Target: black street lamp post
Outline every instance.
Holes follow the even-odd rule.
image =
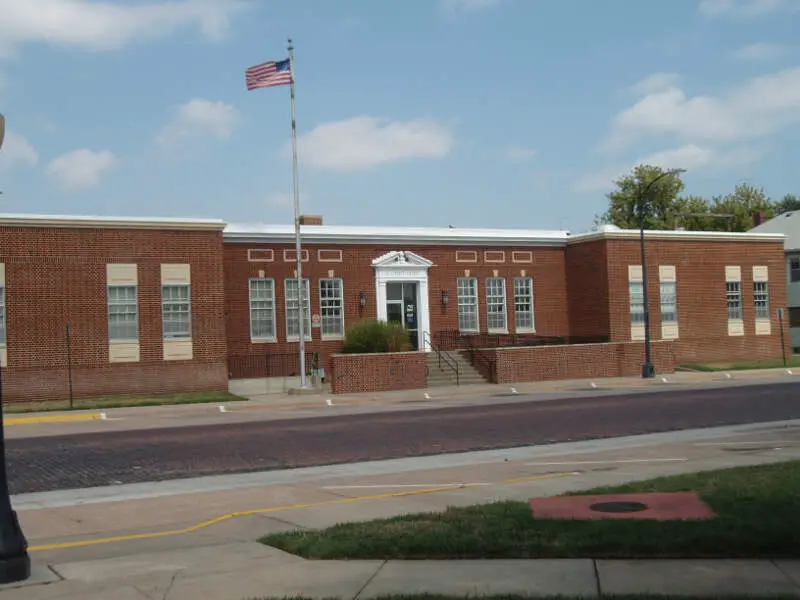
[[[30,576],[31,565],[27,550],[28,546],[27,541],[22,531],[16,514],[11,505],[6,466],[2,384],[2,368],[0,368],[0,584],[12,583],[27,580]],[[4,133],[4,117],[0,112],[0,148],[2,148]]]
[[[642,378],[653,378],[655,375],[655,368],[652,362],[651,353],[651,339],[649,309],[647,269],[645,251],[645,234],[646,202],[649,191],[656,182],[666,177],[686,172],[686,169],[672,169],[661,174],[648,183],[643,189],[639,185],[639,195],[637,202],[639,210],[640,224],[640,246],[642,270],[642,280],[644,311],[645,347],[645,358],[642,370]]]

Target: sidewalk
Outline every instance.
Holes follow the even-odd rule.
[[[219,416],[227,414],[229,418],[259,420],[314,417],[340,413],[344,409],[361,413],[400,410],[415,410],[480,404],[556,400],[571,397],[662,391],[676,388],[727,385],[750,385],[800,380],[800,372],[782,368],[728,372],[679,372],[646,380],[639,377],[527,382],[506,385],[482,384],[335,396],[323,391],[316,395],[296,396],[284,395],[254,396],[242,402],[228,402],[221,406],[216,404],[187,404],[72,411],[60,411],[6,415],[7,434],[11,437],[28,435],[35,425],[49,425],[48,430],[57,433],[81,432],[81,425],[92,424],[90,431],[97,431],[97,422],[104,421],[108,423],[126,421],[123,428],[143,426],[143,420],[158,419],[177,421],[188,419],[218,422]],[[168,426],[184,424],[170,422]]]
[[[389,594],[429,593],[457,595],[515,594],[536,596],[652,593],[682,595],[800,595],[800,561],[741,560],[663,561],[556,560],[426,561],[308,561],[256,543],[254,539],[269,533],[306,528],[324,528],[340,522],[375,519],[509,499],[518,500],[695,471],[800,459],[800,421],[767,423],[523,448],[244,475],[27,495],[13,499],[30,544],[37,575],[28,585],[0,591],[3,600],[156,600],[235,600],[295,596],[314,598],[375,598]],[[148,497],[139,492],[144,485],[153,489]],[[91,495],[107,498],[93,504]],[[206,479],[224,482],[215,488]]]
[[[88,564],[76,563],[37,575],[43,579],[56,580],[56,572],[72,581],[52,585],[3,590],[2,598],[12,600],[134,600],[162,598],[166,600],[242,600],[254,598],[371,599],[397,595],[420,594],[472,597],[495,595],[594,597],[619,595],[650,594],[681,596],[800,596],[800,561],[738,560],[546,560],[352,561],[316,561],[311,563],[255,543],[236,543],[175,553],[156,553],[134,558],[109,559]],[[118,578],[93,582],[80,577],[94,573],[101,562],[106,575]]]

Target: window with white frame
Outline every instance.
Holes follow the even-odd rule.
[[[0,286],[0,344],[6,344],[7,339],[6,332],[6,319],[5,286]]]
[[[320,301],[321,335],[324,337],[344,337],[343,282],[341,278],[324,278],[319,281],[320,289]]]
[[[286,333],[287,339],[299,339],[300,322],[299,318],[300,306],[300,299],[297,278],[285,279],[286,328]],[[310,291],[310,284],[308,279],[303,279],[303,327],[304,339],[311,339]]]
[[[479,332],[478,307],[478,300],[477,279],[470,277],[462,277],[457,279],[458,312],[459,330],[463,332]]]
[[[109,341],[137,341],[139,337],[138,332],[138,295],[136,286],[123,285],[115,286],[107,287],[108,321],[108,331]]]
[[[165,339],[191,339],[191,315],[190,286],[186,284],[170,284],[162,286],[162,315],[163,335]]]
[[[514,287],[515,315],[515,321],[516,331],[534,331],[533,293],[532,282],[532,278],[528,277],[519,277],[514,279],[513,283]]]
[[[678,318],[677,311],[676,282],[668,282],[662,281],[660,284],[660,297],[661,319],[662,323],[668,323],[666,324],[677,323]]]
[[[274,280],[263,278],[250,278],[249,283],[250,336],[254,340],[276,340],[276,320]]]
[[[790,282],[795,283],[800,282],[800,256],[790,256],[789,259],[789,272]]]
[[[643,283],[640,281],[630,281],[629,284],[630,308],[630,320],[632,325],[644,324],[645,318],[644,296]]]
[[[742,298],[741,281],[728,281],[726,284],[726,292],[728,312],[728,320],[742,320],[743,316],[742,309]]]
[[[754,281],[754,306],[755,318],[761,320],[767,320],[770,318],[769,303],[768,282],[764,281]]]
[[[506,282],[504,278],[494,277],[486,278],[487,327],[489,331],[507,331],[506,296]]]

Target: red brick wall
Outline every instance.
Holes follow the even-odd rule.
[[[330,357],[330,378],[333,394],[339,394],[427,388],[427,366],[426,353],[420,352],[406,353],[374,354],[336,354]]]
[[[626,342],[628,343],[591,344],[494,349],[486,349],[481,351],[486,364],[492,365],[492,381],[500,384],[505,383],[593,378],[635,376],[640,374],[644,357],[644,343]],[[652,346],[652,357],[657,373],[674,373],[674,349],[671,342],[654,342]]]
[[[563,248],[442,246],[311,245],[303,246],[309,253],[309,261],[303,264],[303,276],[310,279],[311,313],[319,313],[319,279],[327,277],[329,269],[344,280],[345,329],[362,319],[376,317],[375,274],[372,261],[385,253],[395,250],[409,250],[435,263],[429,270],[429,291],[431,327],[435,340],[437,332],[458,329],[456,279],[467,271],[479,280],[478,292],[481,329],[486,332],[485,279],[497,271],[499,276],[507,278],[507,312],[510,331],[514,331],[513,277],[519,277],[523,271],[534,280],[534,317],[538,335],[568,336],[567,294]],[[292,244],[272,245],[225,242],[225,261],[226,323],[229,353],[236,363],[238,357],[267,354],[294,356],[297,352],[297,342],[286,342],[284,280],[294,276],[295,263],[283,261],[283,249],[294,250]],[[258,276],[261,269],[265,277],[275,279],[276,297],[277,342],[252,344],[250,339],[248,278]],[[321,341],[319,329],[312,329],[312,343],[306,343],[306,351],[320,353],[321,366],[327,369],[331,355],[341,350],[341,341]],[[248,262],[248,249],[274,249],[274,262]],[[342,262],[318,262],[318,249],[342,249]],[[503,250],[507,259],[504,264],[486,263],[483,258],[484,250]],[[477,251],[478,263],[457,263],[454,256],[457,251]],[[533,252],[533,263],[512,263],[513,251]],[[366,292],[366,307],[362,312],[359,302],[360,292]],[[448,292],[449,304],[443,308],[441,301],[442,290]]]
[[[570,334],[572,336],[610,336],[609,276],[605,241],[594,241],[566,247],[566,265]]]
[[[646,252],[651,330],[654,341],[661,338],[659,265],[672,265],[676,267],[679,339],[674,342],[677,364],[779,358],[781,354],[780,335],[776,309],[786,305],[786,278],[783,245],[779,242],[721,241],[691,241],[649,240],[646,246]],[[641,265],[639,242],[632,240],[608,240],[607,245],[611,335],[613,341],[630,340],[628,280],[628,265]],[[728,336],[725,268],[728,264],[741,266],[745,336]],[[770,311],[772,322],[772,336],[755,336],[752,266],[767,266],[769,270]]]
[[[221,231],[172,231],[158,230],[2,227],[0,231],[0,260],[6,268],[6,293],[8,368],[3,372],[7,400],[58,399],[68,395],[66,324],[71,328],[70,346],[75,396],[227,389]],[[106,263],[136,263],[138,268],[140,363],[110,364],[108,353]],[[163,362],[161,303],[161,263],[187,263],[191,265],[191,286],[193,345],[193,360]]]

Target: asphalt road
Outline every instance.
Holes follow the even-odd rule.
[[[389,413],[101,433],[7,440],[7,455],[11,492],[14,494],[257,471],[564,442],[705,427],[774,421],[800,418],[800,382],[696,390],[679,390],[537,402],[526,402]]]

